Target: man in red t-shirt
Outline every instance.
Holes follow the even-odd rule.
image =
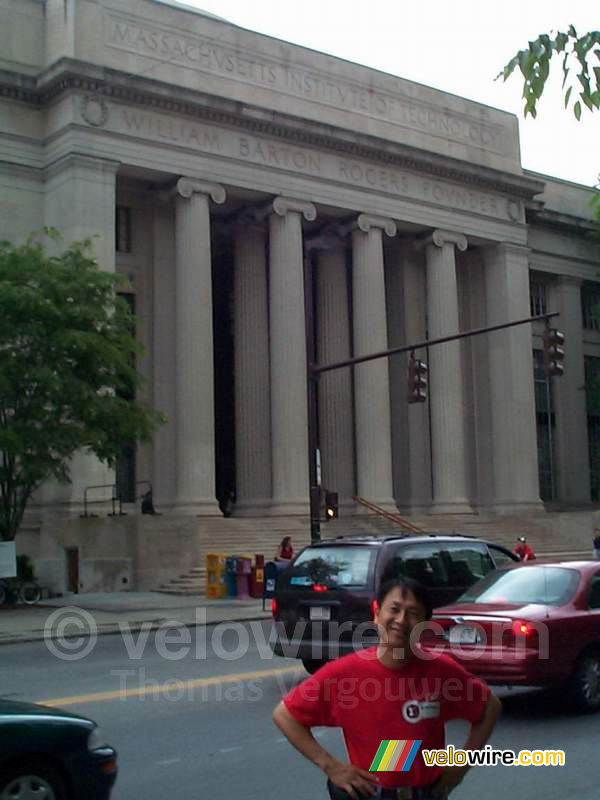
[[[500,703],[483,683],[447,656],[424,651],[411,640],[411,634],[431,616],[431,601],[425,589],[411,579],[395,578],[381,584],[375,621],[380,631],[380,645],[331,661],[287,694],[273,712],[274,721],[288,739],[302,754],[325,772],[332,796],[396,798],[412,797],[416,800],[442,798],[460,783],[469,767],[427,766],[419,749],[443,749],[445,745],[444,723],[452,719],[464,719],[472,724],[464,749],[481,749],[491,734],[500,709]],[[331,755],[313,736],[311,728],[319,726],[342,727],[350,763],[343,763]],[[370,771],[383,740],[397,740],[398,755],[412,758],[412,765],[405,771]],[[397,787],[414,787],[401,792]],[[406,757],[402,766],[409,766]]]

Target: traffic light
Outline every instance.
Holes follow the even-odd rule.
[[[428,375],[428,366],[423,360],[416,359],[412,353],[409,362],[408,385],[408,403],[421,403],[427,401]]]
[[[544,367],[548,376],[562,376],[564,372],[564,344],[565,338],[563,333],[557,329],[547,327],[544,332],[543,339],[543,359]]]
[[[338,518],[339,514],[338,503],[338,492],[333,492],[327,491],[325,497],[325,516],[327,521]]]

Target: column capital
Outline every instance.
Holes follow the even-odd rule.
[[[422,238],[415,241],[415,247],[418,251],[430,245],[440,248],[447,244],[451,244],[457,247],[458,251],[465,252],[468,246],[468,241],[465,235],[460,233],[440,229],[436,229],[430,234]]]
[[[297,212],[303,215],[307,221],[314,221],[317,216],[316,206],[312,203],[307,201],[281,196],[277,196],[273,202],[272,207],[273,212],[281,217],[286,216],[291,211]]]
[[[385,232],[387,236],[392,237],[396,235],[397,231],[397,225],[392,219],[375,215],[372,215],[361,213],[357,218],[355,225],[358,229],[364,232],[369,232],[372,228],[379,229]]]
[[[226,197],[226,193],[224,187],[219,184],[207,182],[194,178],[186,177],[182,177],[177,180],[175,187],[175,194],[183,198],[188,199],[195,193],[208,195],[216,204],[224,204]]]

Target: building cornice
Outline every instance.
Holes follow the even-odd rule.
[[[541,207],[536,207],[532,208],[526,208],[526,217],[528,225],[538,225],[559,230],[566,233],[576,233],[587,238],[600,235],[600,226],[597,222],[590,220]]]
[[[460,160],[424,151],[373,136],[280,113],[177,86],[178,99],[173,98],[173,85],[167,83],[65,58],[57,62],[36,78],[0,70],[0,96],[43,109],[67,92],[80,91],[154,110],[180,114],[239,129],[370,160],[495,192],[528,200],[541,193],[546,185],[536,178],[469,164]]]

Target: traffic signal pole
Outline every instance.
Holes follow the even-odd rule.
[[[321,486],[320,463],[318,445],[318,391],[319,373],[316,371],[314,361],[316,357],[315,344],[315,325],[314,300],[311,261],[309,256],[304,257],[304,287],[306,342],[307,382],[308,442],[310,517],[310,529],[311,543],[320,541],[321,537],[320,524]]]
[[[324,365],[316,365],[314,303],[312,273],[310,258],[304,258],[304,278],[307,372],[308,430],[310,505],[310,526],[311,542],[318,542],[321,538],[321,522],[320,518],[321,494],[320,456],[318,446],[318,382],[321,373],[391,356],[466,338],[480,335],[538,321],[545,321],[547,326],[550,319],[559,315],[559,312],[550,312],[501,324],[479,328],[449,336],[426,340],[374,353]]]
[[[500,330],[542,320],[546,321],[553,317],[558,316],[560,312],[550,312],[543,314],[529,317],[518,320],[491,326],[479,328],[449,336],[426,340],[415,343],[345,360],[324,365],[309,364],[309,372],[317,374],[381,358],[425,348],[444,343]]]

